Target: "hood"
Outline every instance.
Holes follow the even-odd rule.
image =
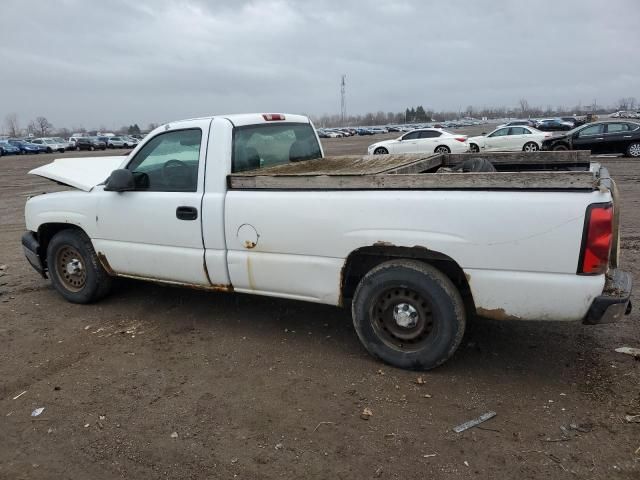
[[[105,181],[112,171],[120,167],[127,157],[125,156],[105,156],[101,157],[64,158],[57,159],[50,163],[32,170],[28,173],[36,175],[77,188],[84,191],[89,191],[95,186]]]

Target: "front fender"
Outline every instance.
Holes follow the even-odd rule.
[[[90,192],[74,191],[64,191],[36,196],[28,200],[25,206],[25,223],[28,230],[36,232],[45,224],[58,223],[74,225],[85,231],[89,237],[93,237],[96,232],[97,218],[96,214],[97,210],[95,197]]]

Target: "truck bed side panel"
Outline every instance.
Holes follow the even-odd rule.
[[[297,295],[325,303],[337,304],[340,297],[340,273],[346,257],[358,248],[376,245],[391,245],[427,249],[443,253],[454,259],[470,277],[470,284],[477,308],[492,311],[503,308],[505,317],[527,319],[578,320],[591,302],[602,290],[605,278],[575,276],[586,208],[590,203],[610,201],[610,194],[597,191],[590,192],[534,191],[521,192],[459,191],[410,191],[231,191],[227,194],[226,207],[227,246],[229,250],[231,280],[236,288],[258,293],[295,291]],[[248,249],[243,237],[235,234],[244,223],[255,229],[259,241]],[[324,284],[308,280],[317,274],[333,280],[333,293],[328,295]],[[271,261],[257,261],[258,256],[268,253]],[[251,283],[247,264],[252,267],[251,276],[262,281]],[[567,295],[558,295],[558,289],[567,291]],[[280,256],[287,259],[281,263],[276,260]]]

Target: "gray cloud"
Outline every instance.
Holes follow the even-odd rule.
[[[23,124],[38,115],[45,115],[56,125],[117,127],[126,123],[160,121],[218,113],[253,111],[287,111],[313,114],[334,113],[339,109],[339,76],[347,73],[348,111],[355,113],[380,110],[399,111],[408,105],[421,104],[436,109],[491,105],[515,105],[522,96],[534,105],[571,105],[585,103],[611,104],[622,96],[640,96],[640,65],[636,60],[640,3],[634,0],[514,1],[444,1],[436,2],[389,0],[360,2],[272,0],[248,1],[164,0],[108,1],[80,0],[4,0],[0,44],[0,116],[17,111]]]

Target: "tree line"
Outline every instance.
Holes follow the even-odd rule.
[[[95,134],[98,132],[108,132],[112,131],[103,125],[96,129],[90,130],[80,126],[74,127],[70,129],[66,127],[55,128],[53,124],[44,116],[39,116],[27,123],[26,127],[23,128],[16,113],[10,113],[5,116],[2,134],[12,137],[34,136],[37,137],[57,136],[67,138],[74,133]],[[140,126],[136,123],[123,126],[112,132],[118,134],[125,134],[130,135],[139,134],[143,132]],[[157,128],[158,124],[154,123],[150,123],[146,130],[147,132]]]
[[[623,111],[640,109],[640,104],[635,97],[623,97],[613,106],[584,105],[579,104],[569,108],[561,105],[555,106],[531,106],[526,98],[521,98],[516,107],[478,107],[470,105],[464,109],[436,111],[432,109],[426,109],[421,105],[406,107],[404,111],[396,112],[388,112],[380,111],[346,116],[343,122],[340,114],[327,114],[320,116],[311,116],[316,126],[321,127],[357,126],[414,123],[452,120],[461,118],[494,119],[519,117],[526,118],[560,116],[583,115],[590,113],[602,114],[617,110]],[[21,128],[17,113],[10,113],[5,117],[4,126],[4,134],[13,137],[19,137],[24,135],[45,136],[54,134],[66,138],[73,133],[85,133],[106,132],[110,130],[104,126],[94,130],[88,130],[81,126],[75,127],[71,129],[64,127],[56,129],[44,116],[38,116],[33,120],[29,121],[25,129]],[[142,129],[136,124],[122,126],[113,133],[130,135],[142,133]],[[147,126],[147,132],[156,128],[159,124],[151,123]]]
[[[478,107],[470,105],[463,109],[437,111],[421,106],[411,106],[400,112],[389,112],[379,111],[347,116],[343,125],[339,114],[327,114],[320,116],[312,116],[315,126],[322,127],[357,126],[397,124],[428,122],[437,122],[465,118],[487,119],[516,118],[532,118],[576,115],[581,116],[588,113],[603,114],[619,110],[634,110],[640,106],[635,97],[623,97],[614,106],[586,105],[580,104],[568,107],[562,105],[532,106],[526,98],[521,98],[517,106],[509,107]]]

